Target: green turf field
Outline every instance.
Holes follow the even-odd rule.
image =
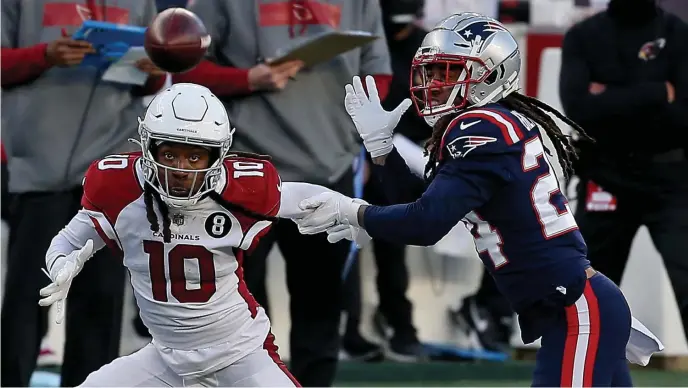
[[[386,363],[370,364],[342,363],[339,371],[336,386],[349,386],[387,387],[396,386],[490,386],[495,387],[518,386],[525,387],[530,386],[530,378],[533,368],[533,364],[529,362],[486,363],[452,363],[404,364]],[[635,386],[671,387],[688,386],[688,373],[662,371],[654,369],[639,368],[632,371]]]

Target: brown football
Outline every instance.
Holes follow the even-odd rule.
[[[196,66],[203,58],[211,42],[211,38],[201,20],[192,12],[183,8],[170,8],[156,15],[147,29],[144,44],[146,52],[156,66],[170,73],[179,73],[187,71]]]

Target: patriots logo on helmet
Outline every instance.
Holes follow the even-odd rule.
[[[451,142],[447,145],[447,149],[451,157],[455,159],[465,157],[468,153],[477,148],[485,145],[489,143],[495,142],[498,140],[494,137],[478,136],[462,136],[457,138]]]
[[[471,42],[478,40],[480,42],[484,42],[491,36],[497,32],[503,31],[507,31],[504,27],[499,24],[495,22],[483,21],[476,21],[466,26],[466,27],[456,32],[466,41]]]

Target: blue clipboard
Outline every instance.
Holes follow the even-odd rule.
[[[145,37],[146,27],[135,26],[88,20],[83,22],[82,26],[73,34],[72,38],[76,40],[84,40],[92,44],[97,53],[87,55],[82,62],[81,66],[107,67],[112,62],[120,58],[128,51],[130,47],[143,46]]]

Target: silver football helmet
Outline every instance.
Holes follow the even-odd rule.
[[[174,207],[182,207],[195,204],[203,195],[215,189],[222,182],[223,162],[232,144],[234,130],[230,124],[227,113],[221,101],[208,89],[199,85],[187,83],[175,84],[156,95],[148,107],[143,119],[139,118],[140,145],[143,153],[142,162],[144,179],[158,192],[166,203]],[[163,142],[180,143],[203,147],[210,150],[212,157],[209,167],[204,169],[193,169],[175,168],[161,164],[156,160],[154,149]],[[189,174],[193,182],[188,195],[183,197],[173,195],[170,191],[168,174],[176,171]],[[199,188],[196,184],[197,179],[204,179]]]
[[[458,13],[444,19],[426,35],[413,60],[411,79],[411,95],[418,112],[431,127],[442,116],[459,111],[468,107],[480,106],[497,101],[518,89],[519,82],[518,77],[521,64],[519,48],[516,40],[506,28],[496,20],[477,13]]]

